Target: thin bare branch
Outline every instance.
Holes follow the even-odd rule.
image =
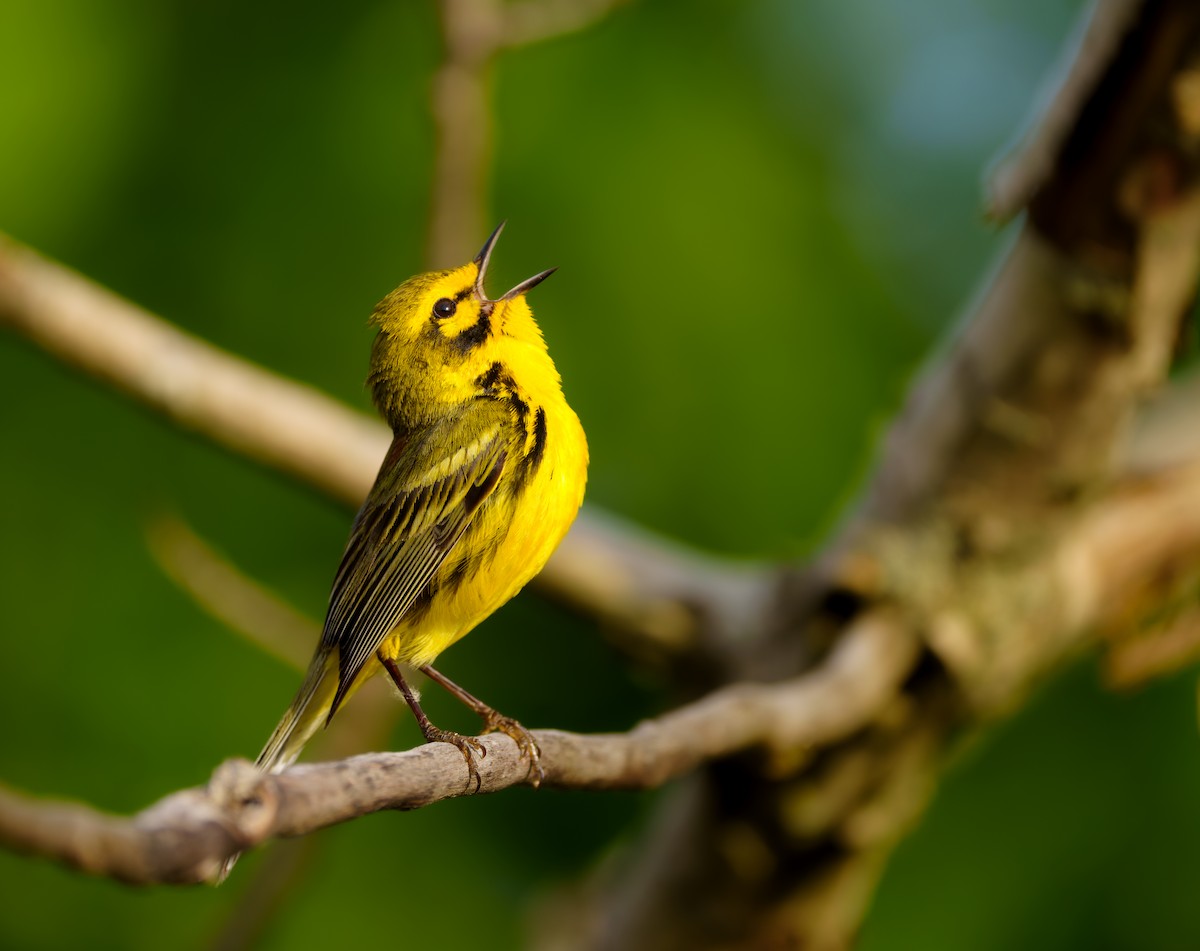
[[[629,0],[528,0],[511,4],[498,0],[441,0],[440,8],[444,55],[432,82],[432,108],[436,137],[427,255],[430,266],[438,268],[459,265],[475,252],[475,245],[494,223],[485,221],[494,134],[491,101],[492,72],[496,58],[502,51],[572,33],[590,25]]]
[[[432,268],[454,267],[469,259],[476,250],[470,246],[488,231],[485,219],[493,137],[493,120],[490,105],[491,72],[501,29],[501,9],[496,0],[443,0],[440,4],[444,57],[432,80],[432,115],[435,123],[436,143],[428,233],[427,261]]]
[[[505,9],[503,42],[505,47],[510,49],[543,41],[583,30],[593,25],[630,0],[522,0],[507,5]]]
[[[403,753],[374,753],[337,762],[297,766],[277,776],[265,776],[246,761],[232,759],[218,768],[207,788],[179,791],[127,820],[80,805],[41,801],[0,788],[0,843],[17,850],[48,857],[86,872],[138,883],[180,883],[212,880],[226,857],[275,836],[295,836],[383,809],[411,809],[473,791],[461,753],[451,745],[434,743]],[[895,612],[880,610],[857,622],[820,668],[793,680],[774,684],[738,684],[619,734],[583,735],[551,730],[536,731],[547,786],[581,789],[644,788],[656,786],[709,760],[757,747],[783,753],[840,739],[871,721],[891,699],[917,658],[916,640]],[[529,767],[509,738],[494,734],[480,738],[488,755],[480,762],[481,792],[492,792],[528,781]]]

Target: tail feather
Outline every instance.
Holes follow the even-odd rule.
[[[326,722],[338,686],[338,666],[334,654],[325,654],[314,659],[298,692],[257,759],[256,764],[263,772],[279,773],[293,763],[309,740]]]
[[[313,660],[298,692],[257,759],[256,764],[262,772],[280,773],[294,762],[308,741],[326,722],[338,685],[338,666],[335,655],[319,653]],[[240,853],[236,853],[224,861],[216,876],[216,884],[223,882],[238,860]]]

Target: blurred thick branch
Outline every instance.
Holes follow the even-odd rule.
[[[1162,633],[1179,663],[1200,619],[1196,436],[1200,405],[1168,397],[1141,431],[1155,436],[1131,440],[1137,407],[1167,378],[1171,355],[1194,306],[1200,250],[1200,72],[1200,6],[1181,0],[1101,0],[1064,63],[1062,85],[1014,158],[1004,165],[990,199],[997,213],[1026,212],[1011,250],[954,336],[917,383],[887,438],[863,500],[813,568],[797,570],[784,603],[797,612],[779,626],[771,658],[794,655],[796,640],[811,640],[823,615],[869,610],[880,601],[903,604],[938,664],[904,689],[909,702],[902,725],[880,725],[825,751],[820,762],[773,781],[739,762],[701,778],[685,819],[665,814],[633,862],[645,874],[621,874],[597,884],[590,897],[591,948],[847,947],[857,931],[882,860],[922,808],[955,736],[1020,703],[1034,684],[1102,635],[1120,644],[1136,634],[1140,658],[1112,668],[1140,666]],[[752,875],[729,849],[756,856]]]
[[[1085,648],[1109,644],[1112,679],[1135,680],[1186,660],[1200,644],[1200,410],[1191,380],[1159,392],[1196,296],[1200,254],[1200,7],[1184,0],[1102,0],[1064,63],[1062,84],[1023,146],[995,177],[989,204],[996,215],[1025,214],[1010,250],[953,338],[918,381],[890,432],[862,501],[812,566],[740,566],[683,549],[588,510],[539,581],[543,589],[625,632],[630,651],[662,660],[712,690],[706,697],[624,734],[588,737],[541,730],[547,783],[566,787],[647,786],[695,770],[619,874],[597,881],[564,919],[572,934],[545,932],[547,945],[601,948],[847,947],[889,851],[921,809],[956,738],[1019,704],[1038,681]],[[382,429],[312,392],[198,342],[18,244],[0,244],[0,322],[186,427],[352,504],[362,497],[384,448]],[[294,835],[383,808],[411,808],[467,789],[461,755],[437,744],[404,754],[377,754],[260,777],[244,764],[226,763],[207,790],[178,793],[131,820],[0,795],[0,838],[13,846],[131,881],[199,881],[226,856],[275,835]],[[446,0],[447,63],[440,84],[443,152],[486,106],[486,71],[499,48],[540,33],[530,11],[601,10],[612,4],[570,6]],[[463,145],[468,161],[437,173],[471,196],[474,210],[457,217],[438,199],[431,254],[461,257],[461,227],[480,234],[487,127]],[[525,769],[508,739],[492,736],[482,774],[488,792],[524,781]]]

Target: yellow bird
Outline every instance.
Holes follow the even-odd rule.
[[[417,668],[483,717],[483,732],[500,731],[512,736],[540,780],[539,750],[527,730],[458,687],[430,666],[437,656],[515,595],[541,569],[572,523],[584,497],[588,452],[582,425],[562,395],[560,378],[524,296],[555,270],[539,272],[494,300],[483,290],[487,269],[502,222],[473,261],[457,269],[417,275],[400,285],[377,306],[372,319],[378,326],[368,380],[376,406],[395,434],[369,495],[357,515],[333,585],[323,633],[301,687],[259,757],[259,768],[276,773],[293,762],[311,737],[370,675],[385,669],[410,706],[427,741],[450,742],[463,752],[471,778],[480,783],[474,754],[484,754],[478,740],[434,727],[404,677],[404,668]]]

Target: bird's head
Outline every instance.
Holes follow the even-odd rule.
[[[508,351],[531,349],[545,355],[545,344],[524,296],[554,272],[553,268],[537,273],[496,298],[488,297],[484,285],[493,248],[504,226],[503,221],[492,233],[475,259],[457,269],[420,274],[403,283],[378,304],[371,320],[380,328],[372,353],[370,383],[378,406],[395,425],[397,412],[405,418],[421,412],[423,407],[435,413],[440,406],[472,398],[478,389],[477,381],[495,362],[503,362]],[[410,417],[406,422],[419,425],[422,420]]]

